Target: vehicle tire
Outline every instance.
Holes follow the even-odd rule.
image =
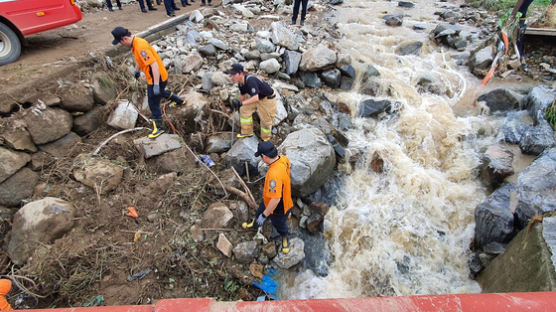
[[[11,63],[17,60],[21,53],[21,43],[17,35],[11,28],[4,24],[0,22],[0,65]]]

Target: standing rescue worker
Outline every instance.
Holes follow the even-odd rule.
[[[253,136],[253,120],[252,116],[255,111],[258,113],[261,123],[260,127],[261,129],[260,134],[262,141],[267,141],[271,138],[272,124],[276,114],[276,96],[271,86],[257,77],[245,74],[242,64],[233,64],[232,69],[226,72],[230,75],[234,83],[238,83],[238,87],[241,95],[239,100],[235,99],[231,101],[237,110],[239,108],[240,116],[241,133],[236,136],[240,138]]]
[[[9,311],[13,310],[12,308],[6,299],[5,296],[10,292],[11,288],[11,281],[7,279],[0,279],[0,311]]]
[[[183,104],[184,100],[171,92],[165,89],[168,81],[168,74],[160,57],[151,45],[145,40],[131,34],[128,29],[118,26],[111,32],[115,39],[111,42],[114,46],[120,43],[124,46],[130,48],[135,58],[137,65],[136,64],[134,75],[137,80],[140,76],[139,69],[145,74],[147,81],[147,94],[149,107],[152,113],[153,131],[148,137],[153,139],[164,133],[162,121],[162,115],[160,107],[161,96],[168,99],[179,105]]]
[[[288,241],[288,228],[287,221],[293,202],[291,196],[291,183],[290,179],[291,165],[289,159],[283,155],[278,155],[278,151],[270,141],[263,141],[258,144],[257,152],[255,154],[256,157],[261,157],[263,162],[269,166],[269,168],[266,174],[263,192],[263,199],[256,213],[255,218],[250,224],[244,223],[242,228],[262,227],[267,218],[270,218],[272,224],[281,236],[282,242],[282,252],[285,254],[289,253],[290,249]]]

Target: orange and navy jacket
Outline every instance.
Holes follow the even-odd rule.
[[[266,174],[265,183],[263,194],[265,207],[267,206],[271,198],[281,198],[280,202],[272,214],[276,215],[282,215],[287,213],[289,209],[294,205],[291,196],[291,184],[290,177],[291,165],[289,160],[286,156],[282,155],[274,163],[270,164],[269,169]]]
[[[135,58],[137,63],[143,72],[146,76],[147,81],[149,85],[153,85],[153,80],[152,73],[150,65],[155,62],[157,62],[159,68],[160,74],[160,82],[165,82],[168,78],[168,74],[161,59],[157,53],[151,45],[145,40],[136,36],[132,40],[132,52]]]

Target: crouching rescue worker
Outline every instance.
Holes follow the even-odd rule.
[[[11,311],[12,309],[5,297],[10,291],[11,289],[11,281],[7,279],[0,279],[0,311]]]
[[[291,165],[289,159],[283,155],[278,155],[278,151],[270,141],[263,141],[258,144],[258,148],[255,157],[261,157],[263,162],[269,166],[265,179],[263,194],[263,199],[256,213],[255,218],[250,224],[244,223],[242,228],[262,227],[267,218],[270,218],[272,224],[281,236],[282,244],[282,253],[287,254],[290,250],[288,239],[288,226],[287,221],[293,202],[291,196],[291,188],[290,177]]]
[[[171,92],[165,89],[168,82],[168,74],[160,57],[151,45],[145,40],[131,34],[128,29],[118,26],[111,31],[114,38],[112,42],[113,45],[121,44],[126,47],[131,49],[137,63],[135,69],[134,75],[137,80],[140,76],[139,69],[145,74],[147,82],[147,94],[149,107],[152,113],[153,131],[148,137],[153,139],[164,133],[162,121],[162,115],[160,107],[161,96],[181,106],[185,101]]]
[[[242,64],[233,64],[232,69],[226,72],[230,75],[234,83],[238,83],[239,90],[241,95],[239,100],[235,99],[231,101],[235,108],[239,110],[240,115],[241,133],[237,134],[238,138],[248,137],[253,136],[253,113],[257,112],[261,121],[260,130],[260,136],[263,141],[267,141],[271,138],[272,124],[276,114],[276,96],[271,86],[257,77],[245,74]]]

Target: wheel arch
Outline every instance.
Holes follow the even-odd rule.
[[[24,40],[24,36],[23,35],[17,27],[9,20],[3,16],[0,15],[0,23],[2,23],[10,28],[18,37],[23,47]]]

